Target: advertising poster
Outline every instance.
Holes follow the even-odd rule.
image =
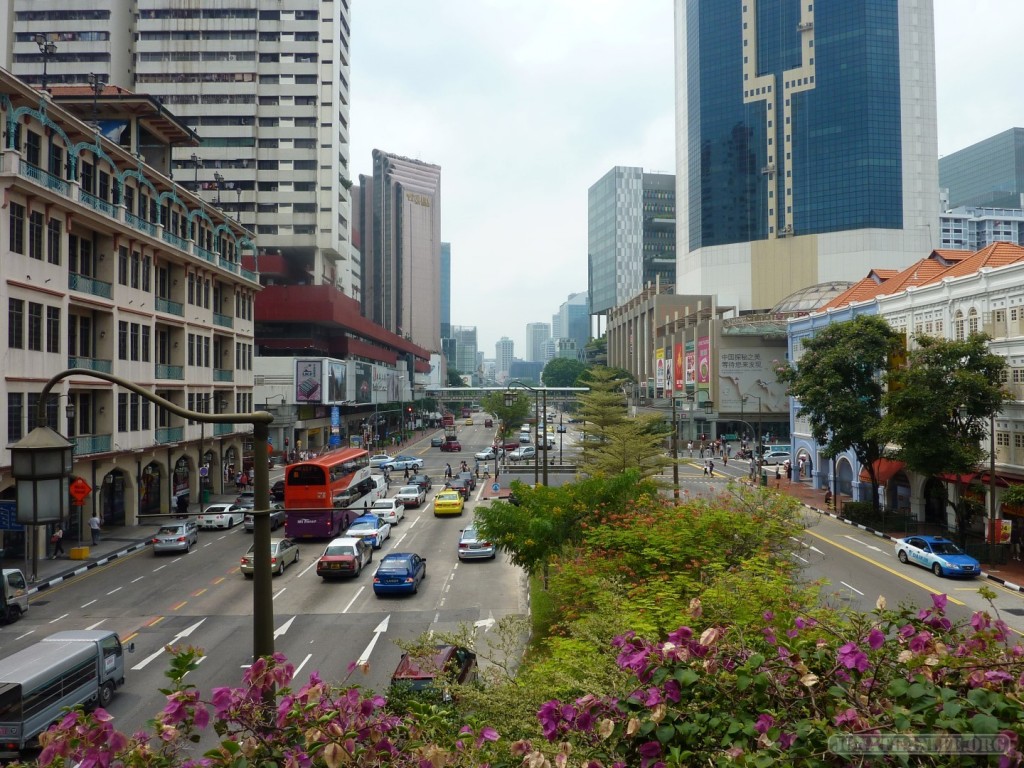
[[[673,361],[672,352],[671,347],[666,347],[664,351],[665,361],[665,392],[670,395],[673,390],[674,386]]]
[[[732,412],[756,413],[759,409],[764,413],[786,413],[789,407],[786,386],[780,382],[772,369],[772,362],[765,350],[755,347],[725,347],[720,351],[718,372],[719,386],[718,399],[722,409]]]
[[[696,380],[696,354],[692,349],[688,349],[685,353],[685,385],[688,387],[692,386]]]
[[[339,403],[347,399],[347,375],[346,366],[343,361],[330,361],[328,371],[328,393],[327,402],[334,403]]]
[[[308,360],[298,359],[296,363],[296,370],[295,375],[296,389],[295,398],[297,403],[318,403],[322,401],[322,373],[323,361],[319,359],[315,360]]]
[[[665,386],[665,361],[663,348],[659,348],[655,350],[655,385],[656,391],[663,391]]]
[[[680,342],[674,345],[673,367],[674,377],[674,389],[681,392],[684,388],[683,346]]]
[[[355,361],[355,399],[357,403],[370,403],[372,400],[372,374],[373,370],[371,364]]]
[[[711,373],[711,368],[710,337],[700,337],[697,341],[697,384],[706,384],[710,383]]]

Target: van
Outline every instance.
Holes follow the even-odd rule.
[[[373,485],[364,498],[361,505],[365,509],[372,507],[375,501],[385,498],[388,487],[387,482],[383,476],[374,474],[369,478]]]
[[[115,690],[125,683],[124,651],[134,652],[134,643],[124,647],[116,633],[104,630],[71,630],[54,634],[0,661],[0,758],[16,758],[22,750],[36,745],[38,735],[62,717],[65,709],[81,705],[109,707]]]
[[[22,572],[18,569],[2,569],[2,584],[0,584],[0,618],[8,624],[18,620],[22,614],[27,613],[29,609],[27,582]]]

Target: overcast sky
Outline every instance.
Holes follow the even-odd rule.
[[[372,173],[371,151],[376,148],[440,165],[442,182],[442,239],[452,246],[452,324],[477,326],[480,349],[491,359],[501,335],[513,339],[517,358],[525,354],[525,323],[547,321],[569,294],[587,289],[587,189],[614,165],[641,166],[647,170],[674,173],[673,12],[671,0],[359,0],[353,4],[351,42],[351,178]],[[1019,31],[1024,28],[1024,0],[935,0],[939,154],[947,154],[1012,126],[1024,126],[1024,79]]]

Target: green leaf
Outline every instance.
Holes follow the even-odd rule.
[[[673,676],[682,687],[688,687],[694,685],[700,680],[700,676],[695,672],[688,668],[677,668]]]
[[[667,744],[673,739],[676,733],[676,728],[670,724],[663,724],[657,728],[656,737],[661,744]]]
[[[971,718],[972,729],[974,733],[983,734],[994,734],[999,731],[1000,723],[997,718],[987,714],[982,713],[978,713]]]

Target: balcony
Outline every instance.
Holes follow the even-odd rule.
[[[133,227],[154,237],[156,236],[156,226],[140,217],[130,212],[126,212],[125,217],[126,223]]]
[[[80,191],[79,198],[82,203],[112,218],[116,218],[116,211],[114,206],[109,202],[84,191]]]
[[[241,268],[240,272],[241,276],[253,282],[258,282],[258,277],[256,273],[245,268]]]
[[[76,273],[69,273],[68,279],[69,289],[91,294],[97,296],[108,299],[112,298],[112,284],[105,282]]]
[[[156,442],[159,444],[165,444],[179,442],[183,439],[183,433],[184,427],[169,427],[157,428],[156,433]]]
[[[163,364],[158,363],[155,367],[155,378],[160,379],[184,380],[183,366]]]
[[[197,245],[194,245],[194,254],[213,264],[216,264],[216,255],[210,251]]]
[[[227,259],[223,257],[219,257],[219,264],[222,268],[232,272],[238,274],[240,268],[238,264]]]
[[[90,454],[110,452],[112,444],[112,435],[107,434],[103,435],[85,435],[72,438],[74,445],[73,451],[75,456]]]
[[[215,325],[227,328],[233,328],[233,319],[231,316],[213,312],[213,320]]]
[[[189,241],[184,239],[173,233],[166,230],[164,230],[162,236],[164,241],[182,250],[187,252],[189,248]]]
[[[155,302],[155,309],[160,312],[182,316],[184,315],[183,307],[182,303],[172,301],[166,298],[156,297]]]
[[[233,424],[218,423],[213,425],[213,435],[218,436],[234,433],[237,425]]]
[[[92,370],[105,373],[112,373],[112,361],[108,360],[74,356],[68,356],[68,367],[73,369],[77,368],[82,369]]]
[[[233,370],[229,369],[217,369],[215,368],[213,372],[213,382],[233,382]]]
[[[69,196],[70,186],[68,182],[35,166],[30,164],[23,160],[20,160],[19,170],[20,174],[35,181],[40,184],[65,196]]]

